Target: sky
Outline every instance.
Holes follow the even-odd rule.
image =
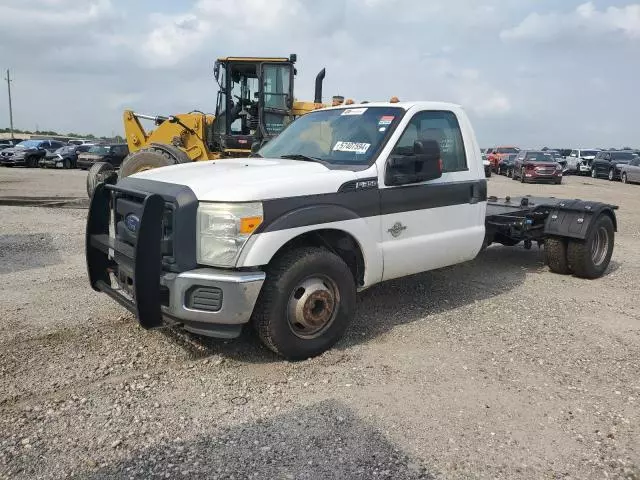
[[[394,95],[403,100],[433,100],[460,103],[470,114],[481,146],[504,145],[566,147],[640,147],[640,3],[605,0],[428,0],[181,0],[2,0],[0,7],[0,69],[11,68],[15,128],[112,135],[122,133],[122,109],[129,108],[142,113],[166,115],[194,110],[214,112],[217,87],[212,75],[214,59],[223,56],[298,56],[295,92],[297,99],[312,100],[315,74],[325,66],[327,70],[324,89],[325,101],[336,93],[355,100],[386,100]],[[0,89],[0,128],[9,125],[6,89]]]

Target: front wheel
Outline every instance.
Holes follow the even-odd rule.
[[[591,173],[591,177],[594,179],[598,178],[597,177],[597,173],[595,168],[596,167],[592,168]]]
[[[625,173],[624,171],[621,177],[621,179],[622,183],[627,184],[628,182],[626,171]]]
[[[71,160],[69,159],[64,159],[63,166],[64,169],[71,169]]]
[[[520,179],[521,183],[525,183],[525,170],[526,169],[522,168],[520,174]]]
[[[613,181],[615,177],[614,170],[612,169],[610,169],[608,175],[608,179],[609,181]]]
[[[267,276],[252,316],[252,322],[262,342],[274,352],[290,360],[300,360],[316,356],[331,348],[342,336],[354,316],[356,300],[356,285],[351,271],[344,261],[332,252],[319,248],[306,247],[291,250],[282,254],[272,261],[266,272]]]

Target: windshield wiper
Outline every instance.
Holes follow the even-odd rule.
[[[285,159],[298,160],[314,162],[321,163],[325,163],[322,159],[305,155],[299,154],[288,154],[286,155],[281,155],[279,158]]]

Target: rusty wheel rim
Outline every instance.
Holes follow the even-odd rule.
[[[333,324],[338,312],[340,301],[339,293],[336,283],[328,277],[320,275],[306,278],[295,287],[290,295],[287,307],[287,318],[290,329],[298,337],[304,339],[311,339],[318,338]]]

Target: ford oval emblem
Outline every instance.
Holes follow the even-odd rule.
[[[134,233],[138,230],[140,223],[140,218],[131,212],[130,214],[126,215],[124,221],[126,228],[130,231]]]

